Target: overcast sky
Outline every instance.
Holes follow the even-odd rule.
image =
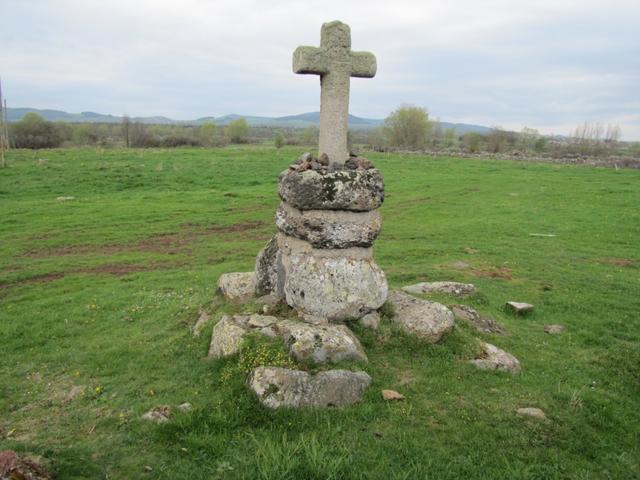
[[[640,0],[597,0],[480,1],[476,0],[281,0],[49,0],[0,0],[0,73],[9,106],[59,109],[71,112],[90,111],[137,116],[164,115],[178,120],[231,113],[278,116],[319,110],[319,82],[316,76],[292,74],[291,55],[297,45],[317,45],[322,22],[339,19],[351,25],[353,50],[369,50],[377,56],[378,72],[374,79],[352,79],[350,112],[359,116],[383,118],[404,102],[426,107],[432,116],[446,121],[463,122],[517,129],[528,126],[546,133],[568,134],[581,121],[620,123],[624,139],[640,140]]]

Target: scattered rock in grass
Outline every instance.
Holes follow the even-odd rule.
[[[255,272],[234,272],[221,275],[218,281],[218,289],[228,301],[238,304],[247,302],[254,296],[255,290]]]
[[[209,350],[209,357],[218,358],[229,356],[238,352],[242,343],[243,336],[251,331],[259,333],[269,337],[277,337],[282,338],[290,353],[298,360],[311,360],[317,363],[333,363],[346,360],[366,361],[367,357],[357,337],[344,325],[317,325],[291,320],[280,320],[272,316],[254,314],[245,315],[224,316],[214,328],[212,334],[212,338]]]
[[[47,164],[48,160],[46,159],[38,159],[37,161],[37,165],[39,166],[43,166]]]
[[[269,408],[276,408],[287,407],[291,408],[320,407],[351,405],[359,402],[365,390],[371,383],[371,377],[364,372],[355,372],[343,370],[333,370],[321,372],[314,375],[302,371],[276,367],[258,367],[251,372],[247,382],[249,389],[255,393],[262,404]]]
[[[157,406],[142,415],[142,419],[148,420],[157,423],[164,423],[168,421],[171,415],[171,410],[169,406],[163,405],[165,406]]]
[[[75,200],[75,197],[73,196],[60,196],[56,198],[56,200],[61,202]]]
[[[145,472],[152,472],[153,470],[154,469],[150,466],[148,465],[144,467]]]
[[[23,455],[19,455],[15,452],[11,450],[0,451],[0,480],[50,480],[53,478],[46,468],[42,465],[42,461]]]
[[[455,282],[443,281],[437,282],[423,282],[401,288],[403,291],[414,294],[441,293],[457,296],[466,296],[474,293],[476,290],[474,285]]]
[[[517,414],[521,416],[526,416],[535,418],[541,420],[548,420],[544,411],[538,408],[532,407],[525,407],[523,408],[518,408],[516,411]]]
[[[381,319],[379,312],[373,311],[363,316],[359,321],[360,325],[370,329],[377,330],[379,326]]]
[[[552,324],[548,325],[544,325],[544,332],[550,334],[558,334],[562,333],[565,329],[566,328],[562,325],[558,324]]]
[[[383,400],[388,401],[404,400],[405,396],[393,390],[383,389],[381,393]]]
[[[506,301],[506,307],[514,312],[514,313],[519,314],[526,313],[532,311],[534,307],[532,304],[522,302],[510,301]]]
[[[491,333],[504,334],[504,328],[493,318],[479,314],[476,310],[469,306],[459,304],[457,305],[451,305],[450,308],[456,318],[468,321],[473,325],[476,330],[482,333]]]
[[[242,343],[242,339],[246,332],[245,328],[238,324],[234,317],[225,316],[214,326],[208,353],[208,357],[213,358],[220,358],[229,356],[238,352]]]
[[[472,255],[477,253],[478,251],[479,250],[469,247],[465,247],[467,248],[464,248],[465,253]]]
[[[513,373],[518,373],[521,369],[520,363],[517,358],[493,345],[482,341],[482,352],[481,357],[468,361],[480,369],[487,370],[495,370]]]
[[[192,332],[193,336],[198,337],[204,327],[211,319],[210,314],[205,310],[201,308],[199,311],[199,315],[198,319],[192,328]]]
[[[392,304],[394,308],[394,314],[392,320],[403,328],[408,333],[419,337],[431,343],[435,343],[439,341],[445,333],[450,332],[454,327],[454,315],[448,308],[439,303],[418,299],[400,291],[393,291],[389,296],[389,300]]]
[[[179,405],[178,405],[177,409],[182,412],[187,413],[192,411],[193,409],[193,407],[191,403],[190,402],[186,402]]]
[[[84,386],[73,386],[70,390],[65,398],[65,402],[71,402],[80,396],[83,396],[85,392],[86,387]]]

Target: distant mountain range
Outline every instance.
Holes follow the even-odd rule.
[[[226,125],[239,118],[244,118],[250,126],[278,127],[283,128],[302,128],[319,125],[319,112],[310,112],[297,115],[278,117],[270,117],[230,114],[219,117],[202,117],[194,120],[180,121],[161,116],[143,117],[131,117],[132,121],[148,124],[169,124],[200,125],[206,122],[214,122],[219,125]],[[70,113],[58,110],[27,108],[7,108],[8,121],[13,122],[21,120],[24,115],[30,112],[37,113],[47,120],[52,121],[68,122],[121,123],[123,117],[92,112]],[[349,114],[349,126],[354,129],[365,129],[374,128],[383,124],[385,120],[359,117]],[[455,128],[460,135],[470,131],[481,133],[486,133],[490,131],[488,127],[472,124],[441,122],[442,129]]]

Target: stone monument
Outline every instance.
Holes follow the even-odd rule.
[[[387,299],[387,283],[384,273],[373,260],[372,245],[380,230],[381,220],[377,209],[384,200],[383,178],[368,160],[349,154],[347,143],[349,89],[350,77],[373,77],[376,72],[376,58],[372,53],[351,51],[350,28],[345,24],[335,21],[322,25],[320,47],[298,47],[293,54],[293,72],[319,75],[321,86],[320,133],[318,157],[306,153],[279,176],[279,194],[282,201],[276,213],[276,225],[279,231],[259,254],[256,265],[256,292],[258,296],[267,295],[286,303],[296,310],[301,318],[310,323],[323,323],[363,317],[378,310]]]
[[[258,255],[254,272],[223,273],[218,282],[218,289],[230,303],[244,303],[257,297],[258,305],[288,304],[295,312],[284,313],[287,318],[251,313],[224,316],[213,328],[208,357],[219,358],[239,353],[246,335],[255,334],[282,339],[292,359],[328,365],[346,361],[367,362],[367,356],[358,339],[347,327],[336,323],[349,319],[359,319],[363,326],[376,329],[380,320],[379,308],[388,300],[394,306],[385,318],[409,334],[434,344],[454,328],[454,313],[444,305],[414,296],[434,292],[456,296],[466,296],[475,293],[474,285],[454,282],[423,282],[389,293],[385,273],[374,263],[372,246],[381,228],[379,208],[384,199],[384,184],[380,172],[366,159],[350,154],[347,143],[349,87],[350,77],[373,77],[376,72],[376,59],[370,52],[351,52],[350,28],[338,21],[322,25],[320,47],[299,47],[293,54],[293,69],[295,73],[320,75],[321,90],[320,139],[318,156],[306,153],[279,176],[278,192],[282,201],[275,214],[276,233]],[[250,372],[246,384],[266,407],[326,407],[357,403],[372,381],[366,371],[326,370],[313,374],[301,370],[261,365]],[[515,372],[520,368],[517,359],[491,344],[481,343],[482,351],[472,362],[478,368]],[[396,392],[382,391],[386,400],[404,398]],[[471,307],[457,305],[458,312],[475,312]]]

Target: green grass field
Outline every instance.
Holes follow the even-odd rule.
[[[362,404],[350,408],[300,411],[268,411],[246,391],[236,358],[210,362],[206,356],[212,323],[198,339],[189,333],[201,307],[210,310],[216,319],[231,308],[213,301],[217,277],[224,272],[253,270],[255,255],[273,233],[277,175],[302,151],[290,148],[232,147],[223,149],[11,151],[0,177],[0,447],[46,456],[59,479],[236,479],[640,479],[640,171],[511,162],[374,154],[368,156],[384,173],[387,197],[382,208],[383,230],[375,245],[376,258],[394,288],[418,281],[454,280],[474,283],[481,292],[466,302],[505,325],[507,335],[479,334],[463,322],[439,345],[428,345],[405,336],[387,322],[376,333],[353,326],[371,361],[364,367],[374,380]],[[520,358],[524,371],[518,375],[479,371],[466,362],[477,350],[476,337],[491,342]],[[195,408],[189,413],[175,412],[169,424],[156,425],[139,418],[156,405],[176,405],[190,401]],[[537,306],[530,316],[516,318],[502,309],[506,300],[527,301]],[[516,407],[541,407],[550,418],[547,423],[516,416]],[[379,395],[382,388],[395,389],[408,397],[405,402],[385,403]],[[567,331],[554,337],[543,332],[544,324],[565,324]],[[74,385],[85,389],[73,401],[66,398]],[[465,270],[454,268],[461,261],[471,265]],[[440,296],[444,304],[461,301]]]

